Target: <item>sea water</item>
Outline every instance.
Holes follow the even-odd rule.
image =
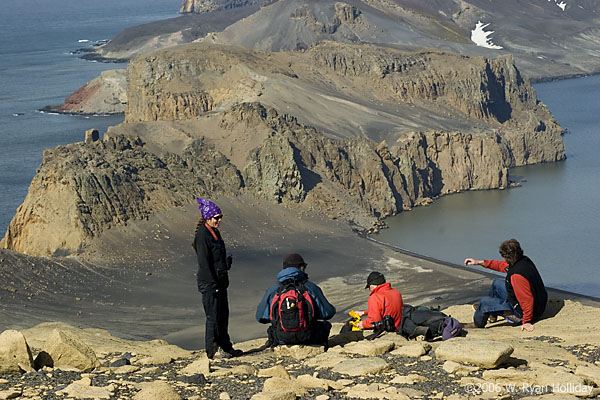
[[[545,103],[562,126],[569,131],[564,136],[567,155],[567,161],[511,169],[510,176],[522,183],[520,187],[503,190],[472,191],[439,198],[431,206],[419,207],[386,220],[389,229],[383,230],[374,238],[414,252],[461,265],[466,257],[482,259],[499,259],[498,246],[504,240],[512,238],[519,240],[525,252],[536,264],[547,286],[600,298],[600,274],[598,274],[600,258],[600,100],[600,75],[582,78],[543,83],[534,85],[539,100]]]
[[[123,120],[123,116],[91,117],[45,114],[37,111],[45,106],[61,104],[68,95],[105,70],[127,67],[125,64],[109,64],[86,61],[71,53],[75,50],[115,36],[125,28],[153,21],[176,17],[181,0],[68,0],[3,0],[0,16],[0,238],[4,233],[17,208],[24,200],[30,183],[42,159],[43,149],[80,141],[84,139],[84,132],[89,129],[98,129],[102,135],[108,126],[115,125]]]

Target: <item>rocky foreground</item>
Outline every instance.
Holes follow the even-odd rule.
[[[23,331],[4,331],[0,336],[0,399],[16,398],[157,399],[285,399],[308,398],[326,399],[493,398],[540,398],[563,399],[596,397],[600,392],[600,338],[594,326],[600,318],[600,308],[584,306],[580,302],[550,300],[546,318],[535,325],[535,331],[528,333],[500,321],[484,329],[471,329],[466,337],[434,342],[409,341],[396,334],[386,334],[372,341],[353,342],[324,349],[317,346],[285,346],[264,349],[265,338],[235,344],[247,353],[240,358],[228,359],[220,355],[210,361],[203,351],[187,351],[160,340],[141,342],[121,340],[99,329],[80,329],[61,323],[45,323]],[[472,310],[469,304],[450,308],[445,311],[464,321],[470,318]],[[341,324],[335,324],[332,332],[336,332]]]

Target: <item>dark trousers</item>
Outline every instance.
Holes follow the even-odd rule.
[[[329,321],[315,320],[313,324],[309,339],[305,341],[301,342],[288,342],[277,337],[276,331],[272,325],[267,329],[267,333],[271,346],[282,345],[308,344],[321,345],[327,345],[328,339],[332,325]]]
[[[211,283],[199,283],[198,287],[202,295],[202,300],[206,318],[205,341],[205,348],[208,354],[213,353],[217,350],[216,346],[220,347],[227,352],[231,351],[232,345],[228,331],[228,324],[229,314],[227,288],[219,288],[215,285]]]

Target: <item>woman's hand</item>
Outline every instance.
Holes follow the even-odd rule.
[[[483,260],[479,260],[472,258],[466,258],[464,262],[464,265],[478,265],[482,266],[484,265],[484,261]]]

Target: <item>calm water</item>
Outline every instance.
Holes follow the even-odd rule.
[[[126,27],[177,16],[180,0],[57,0],[50,1],[30,0],[2,0],[2,12],[0,18],[0,238],[4,233],[17,208],[24,200],[30,183],[41,161],[43,149],[82,140],[85,131],[94,127],[103,133],[107,127],[121,122],[123,117],[79,117],[43,114],[35,111],[45,106],[61,104],[69,94],[107,69],[125,68],[125,64],[107,64],[84,61],[69,53],[74,50],[86,46],[88,42],[79,42],[86,40],[93,42],[114,37]]]
[[[539,99],[545,103],[558,120],[570,132],[564,136],[568,159],[564,162],[518,168],[511,171],[511,175],[526,180],[521,187],[507,190],[469,192],[440,198],[432,206],[418,208],[391,218],[387,222],[390,228],[375,236],[375,238],[421,254],[460,264],[469,256],[477,258],[499,258],[497,247],[503,240],[514,237],[520,241],[524,250],[534,261],[540,270],[546,285],[600,298],[600,275],[598,271],[600,228],[600,124],[600,76],[582,78],[534,85]]]

